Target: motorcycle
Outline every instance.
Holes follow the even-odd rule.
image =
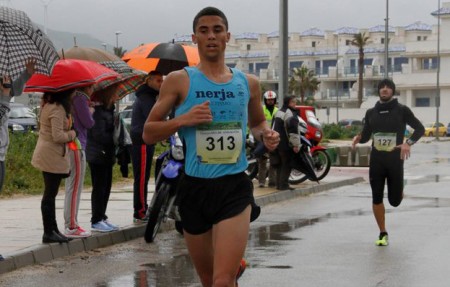
[[[157,234],[162,223],[164,222],[169,218],[175,220],[175,226],[178,232],[182,234],[182,228],[181,219],[176,205],[177,189],[177,185],[180,177],[183,172],[184,162],[184,156],[183,145],[177,133],[169,137],[169,149],[164,152],[157,158],[155,166],[155,178],[156,176],[155,192],[153,196],[147,212],[148,220],[144,236],[144,238],[147,243],[153,242]]]
[[[330,157],[326,151],[326,147],[319,145],[320,141],[322,137],[321,130],[321,124],[317,120],[313,114],[306,113],[308,122],[307,124],[300,116],[299,119],[299,126],[300,132],[302,136],[302,146],[307,147],[309,155],[312,160],[312,164],[317,180],[321,180],[326,177],[331,167],[331,161]],[[289,184],[298,184],[303,182],[307,180],[308,176],[302,171],[296,168],[293,168],[290,175],[289,180]]]

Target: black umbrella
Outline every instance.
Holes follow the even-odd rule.
[[[25,68],[25,63],[27,59],[32,58],[36,59],[35,72],[41,74],[50,75],[54,66],[59,58],[59,57],[52,43],[42,31],[34,25],[27,15],[23,11],[1,6],[0,9],[0,75],[8,75],[15,80]]]

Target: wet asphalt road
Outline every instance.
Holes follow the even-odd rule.
[[[394,208],[387,205],[387,226],[390,236],[390,246],[377,248],[374,244],[378,231],[371,210],[371,196],[369,184],[365,183],[339,188],[334,190],[275,204],[265,207],[261,216],[252,226],[246,256],[249,266],[240,281],[240,286],[414,286],[450,286],[450,267],[450,226],[449,222],[450,208],[450,142],[418,143],[413,149],[412,158],[405,163],[405,199],[400,207]],[[0,276],[0,286],[137,286],[199,286],[181,237],[174,232],[159,234],[155,244],[147,244],[141,239],[53,261],[42,265],[28,267]]]

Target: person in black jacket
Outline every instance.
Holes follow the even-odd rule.
[[[117,225],[111,223],[106,215],[107,204],[108,204],[112,183],[113,166],[115,163],[115,152],[116,146],[114,142],[114,133],[115,127],[114,122],[115,102],[117,98],[116,87],[113,85],[97,92],[93,96],[93,101],[98,101],[99,104],[95,106],[95,110],[93,116],[95,123],[93,127],[88,131],[86,150],[86,159],[90,168],[92,185],[91,204],[92,209],[91,226],[91,230],[101,232],[108,232],[119,229]]]
[[[133,110],[130,130],[130,134],[132,141],[131,153],[134,179],[133,190],[134,194],[133,201],[134,212],[133,219],[136,224],[147,220],[146,213],[148,206],[147,200],[148,188],[148,184],[154,152],[154,145],[148,145],[144,143],[142,137],[144,125],[150,112],[154,105],[159,94],[159,90],[163,81],[163,74],[157,71],[150,71],[145,82],[136,92],[136,98],[133,104]]]
[[[395,207],[399,206],[403,198],[404,178],[404,160],[409,159],[411,146],[420,139],[424,132],[424,127],[408,107],[401,104],[392,96],[395,94],[395,85],[393,81],[389,79],[383,79],[378,85],[379,100],[374,107],[366,111],[363,129],[361,133],[353,138],[353,149],[357,143],[365,143],[372,139],[372,148],[370,158],[369,175],[372,192],[372,203],[373,211],[380,233],[378,238],[375,243],[378,246],[388,246],[388,234],[385,225],[385,208],[383,203],[384,187],[387,180],[388,192],[388,199],[391,206]],[[414,132],[409,139],[404,142],[404,133],[407,124],[413,128]]]
[[[278,190],[292,190],[293,188],[289,186],[288,182],[291,171],[291,161],[293,157],[293,153],[298,153],[300,149],[300,139],[298,127],[299,123],[298,117],[298,113],[295,107],[296,102],[294,96],[288,96],[284,98],[282,108],[278,110],[273,119],[273,129],[280,134],[280,142],[276,150],[271,153],[270,161],[272,166],[276,167],[276,184]]]

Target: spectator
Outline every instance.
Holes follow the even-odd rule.
[[[269,157],[268,153],[265,153],[257,158],[258,166],[258,177],[259,187],[264,187],[267,176],[269,180],[268,185],[270,187],[276,187],[276,172],[275,168],[271,165],[267,169],[267,165]],[[266,91],[263,96],[264,103],[263,108],[264,115],[269,126],[271,126],[272,120],[278,109],[276,106],[276,100],[277,96],[274,91]],[[259,146],[263,146],[263,143],[259,143]]]
[[[21,95],[26,82],[33,75],[35,71],[36,59],[28,59],[25,64],[25,69],[19,77],[19,78],[13,80],[12,83],[10,77],[5,75],[0,77],[0,192],[2,191],[5,175],[5,160],[8,147],[9,143],[9,138],[8,121],[10,108],[9,107],[9,103],[12,97]]]
[[[133,214],[133,222],[138,223],[147,221],[146,213],[148,206],[147,202],[148,188],[148,184],[154,152],[154,144],[148,145],[143,142],[142,137],[145,122],[158,97],[160,88],[163,81],[163,75],[157,71],[150,71],[145,82],[136,92],[136,98],[133,104],[133,110],[131,122],[130,134],[132,141],[132,161],[134,178],[133,191],[134,195],[133,200],[134,213]]]
[[[92,209],[91,226],[91,230],[101,232],[111,232],[120,228],[109,221],[106,212],[111,191],[112,183],[113,166],[115,162],[115,152],[116,146],[114,143],[114,134],[115,128],[114,124],[115,102],[117,100],[116,85],[112,85],[95,93],[92,99],[98,102],[93,113],[93,117],[95,122],[92,128],[87,132],[86,159],[90,167],[92,184],[91,205]]]
[[[41,203],[41,208],[44,230],[43,243],[60,242],[58,243],[68,242],[69,239],[60,232],[58,228],[55,213],[55,201],[61,181],[69,175],[70,167],[68,143],[76,139],[76,133],[73,129],[73,122],[70,114],[71,108],[71,96],[75,93],[73,89],[55,93],[45,93],[43,96],[39,124],[40,122],[39,136],[32,158],[31,162],[33,166],[42,171],[43,175],[45,188]]]
[[[298,129],[299,122],[298,117],[298,113],[295,108],[296,101],[292,95],[284,98],[282,107],[276,114],[273,120],[274,130],[280,134],[280,143],[278,147],[271,157],[271,164],[276,167],[277,183],[277,190],[292,190],[293,188],[289,186],[288,180],[291,172],[291,160],[293,157],[293,153],[298,153],[300,148],[300,135]]]
[[[74,124],[74,128],[77,133],[76,144],[69,145],[70,173],[69,177],[65,181],[65,199],[64,204],[65,236],[71,238],[77,238],[87,237],[92,234],[83,228],[78,224],[78,213],[81,195],[83,190],[86,166],[86,154],[87,130],[91,128],[94,124],[94,120],[92,114],[94,110],[91,106],[90,97],[93,92],[93,86],[87,86],[77,89],[72,99],[72,112]]]

